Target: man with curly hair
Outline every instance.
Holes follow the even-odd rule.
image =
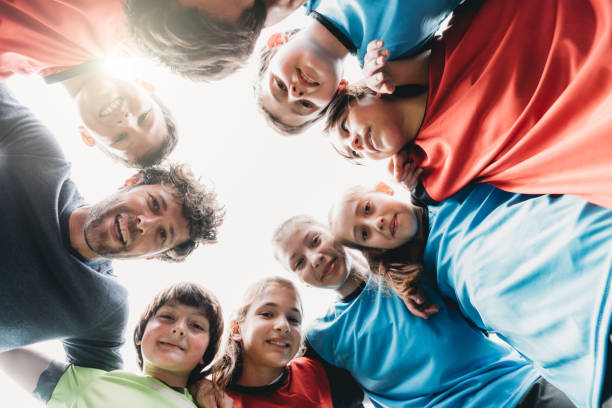
[[[186,167],[177,165],[144,169],[129,179],[121,189],[97,204],[89,205],[83,200],[70,176],[70,167],[52,134],[23,106],[13,99],[5,86],[0,86],[0,221],[3,230],[0,236],[0,302],[3,312],[0,316],[0,352],[52,338],[62,338],[69,363],[108,370],[121,368],[121,360],[118,350],[123,342],[122,334],[127,318],[126,291],[114,279],[110,258],[155,258],[177,262],[189,255],[198,244],[214,242],[223,216],[214,193],[198,182]]]

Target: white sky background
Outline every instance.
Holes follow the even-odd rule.
[[[318,127],[301,136],[283,137],[273,132],[257,112],[252,91],[253,61],[247,69],[215,83],[193,83],[154,65],[149,61],[132,59],[118,63],[119,73],[150,81],[156,88],[156,92],[167,104],[175,115],[179,128],[180,140],[170,159],[189,163],[195,172],[216,189],[219,201],[225,205],[226,215],[217,244],[200,247],[182,264],[169,264],[158,261],[114,261],[115,271],[120,282],[129,289],[130,315],[123,352],[126,370],[137,371],[131,338],[133,327],[144,307],[158,291],[177,281],[194,281],[207,287],[215,293],[223,306],[226,321],[249,284],[266,276],[279,275],[291,278],[274,259],[270,240],[273,230],[288,217],[307,212],[326,222],[328,208],[339,192],[351,185],[375,182],[387,177],[382,167],[363,167],[351,165],[334,152]],[[66,155],[73,164],[73,177],[83,196],[92,204],[116,190],[133,172],[114,163],[97,150],[86,147],[81,141],[76,130],[79,120],[72,100],[60,85],[48,86],[38,77],[14,77],[7,82],[15,96],[51,129],[62,145]],[[300,286],[307,322],[325,311],[334,293]],[[16,407],[40,407],[39,403],[21,390],[7,377],[0,372],[0,393],[2,400]],[[36,348],[58,359],[64,359],[59,341],[38,344]],[[352,56],[344,73],[349,80],[358,78],[359,69]],[[283,23],[283,27],[302,25],[305,19],[298,10],[298,15]],[[265,31],[262,38],[268,38],[270,31]]]

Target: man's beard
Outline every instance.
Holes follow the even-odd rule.
[[[133,248],[137,231],[137,221],[135,216],[131,214],[127,208],[118,205],[121,200],[115,194],[94,205],[91,209],[84,226],[84,234],[85,242],[92,251],[101,256],[111,258],[126,258],[135,257],[132,255],[124,255]],[[106,219],[112,218],[112,228],[115,228],[116,216],[120,214],[126,219],[130,240],[126,246],[111,246],[110,244],[115,241],[108,228],[100,228]]]

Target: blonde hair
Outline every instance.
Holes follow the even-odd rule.
[[[230,383],[238,380],[242,373],[242,347],[241,343],[231,338],[231,327],[226,333],[225,342],[222,353],[206,373],[212,375],[212,380],[215,386],[221,389],[225,389]],[[290,280],[280,277],[269,277],[252,284],[245,293],[242,304],[233,314],[232,319],[239,324],[244,322],[253,303],[262,295],[265,290],[274,285],[276,285],[293,290],[301,312],[301,300],[296,287]]]

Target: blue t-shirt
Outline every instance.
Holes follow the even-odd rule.
[[[598,406],[602,387],[612,309],[612,302],[608,295],[612,262],[612,211],[591,204],[571,196],[540,196],[509,193],[485,184],[466,187],[436,207],[430,207],[430,232],[425,253],[425,265],[428,273],[437,273],[438,286],[443,294],[457,301],[463,313],[479,327],[496,333],[532,361],[543,377],[565,393],[580,407]]]
[[[390,49],[390,59],[396,59],[406,57],[414,54],[421,50],[424,46],[440,28],[443,22],[463,0],[318,0],[311,0],[307,5],[307,13],[314,11],[325,18],[351,42],[354,47],[347,47],[351,51],[356,53],[361,65],[366,53],[367,45],[374,40],[383,40],[386,48]]]
[[[376,407],[436,407],[440,408],[499,407],[515,407],[531,386],[539,377],[531,365],[517,355],[508,347],[491,341],[480,331],[471,326],[456,310],[445,305],[440,297],[426,287],[426,292],[430,299],[441,307],[440,311],[426,320],[414,316],[408,311],[400,298],[389,289],[383,288],[370,280],[362,292],[349,301],[338,300],[332,304],[326,315],[317,319],[308,329],[307,338],[317,353],[331,364],[347,369],[362,387]]]

